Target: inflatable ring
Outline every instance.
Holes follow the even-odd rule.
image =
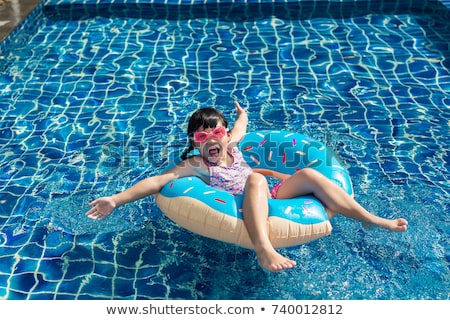
[[[169,182],[156,196],[156,203],[165,215],[181,227],[203,236],[249,248],[253,247],[243,220],[242,209],[243,195],[234,196],[225,191],[214,188],[204,183],[201,179],[194,177],[186,177]],[[321,142],[298,133],[283,131],[258,131],[249,133],[244,137],[239,146],[248,164],[253,168],[264,169],[268,175],[277,172],[292,174],[304,168],[314,168],[335,182],[349,194],[353,195],[352,184],[347,170],[338,160],[335,154]],[[329,234],[332,228],[327,216],[326,209],[319,200],[312,196],[302,196],[291,199],[269,199],[268,231],[270,240],[275,248],[295,246],[312,241]]]

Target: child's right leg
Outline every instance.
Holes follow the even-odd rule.
[[[253,244],[255,252],[257,256],[259,264],[266,270],[274,272],[294,267],[297,263],[281,255],[275,250],[270,241],[267,228],[268,208],[268,187],[266,178],[262,175],[258,173],[253,173],[248,178],[246,183],[243,207],[244,221],[248,232]]]

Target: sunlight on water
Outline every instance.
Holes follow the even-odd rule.
[[[129,7],[98,16],[94,5],[81,5],[82,11],[47,1],[47,6],[28,18],[28,22],[0,45],[0,249],[0,295],[9,299],[449,299],[450,186],[448,137],[450,122],[449,28],[448,10],[434,10],[438,3],[430,2],[428,11],[411,1],[411,11],[375,8],[378,2],[361,2],[361,7],[344,10],[339,3],[324,7],[299,9],[298,4],[260,5],[181,6]],[[260,269],[252,251],[198,236],[182,229],[163,216],[151,197],[122,207],[102,222],[86,218],[89,202],[98,197],[119,192],[147,176],[157,174],[175,163],[186,144],[186,121],[196,108],[215,105],[233,122],[236,116],[232,103],[237,99],[249,112],[249,131],[274,128],[301,132],[322,141],[335,151],[347,166],[354,183],[356,200],[371,211],[386,218],[405,217],[410,223],[407,233],[393,234],[340,217],[334,218],[332,235],[299,247],[281,250],[299,263],[297,268],[280,274],[267,274]]]

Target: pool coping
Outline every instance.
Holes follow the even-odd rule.
[[[0,42],[2,41],[17,28],[17,26],[25,20],[29,15],[43,0],[33,0],[21,1],[20,4],[18,0],[0,0]]]

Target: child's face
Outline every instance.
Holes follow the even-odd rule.
[[[200,127],[194,134],[194,145],[198,150],[203,158],[208,159],[209,162],[216,163],[220,162],[226,155],[227,146],[229,141],[229,135],[225,127],[220,123],[214,128],[206,128]]]

